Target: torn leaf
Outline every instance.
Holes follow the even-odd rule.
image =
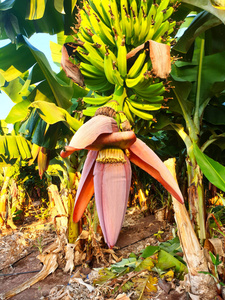
[[[163,79],[167,78],[171,71],[171,67],[170,50],[170,46],[165,44],[159,43],[152,40],[150,40],[149,43],[150,54],[150,58],[152,62],[152,68],[154,75]]]
[[[82,87],[84,86],[84,78],[78,66],[71,62],[69,58],[73,53],[74,52],[70,50],[73,49],[75,51],[78,45],[71,43],[66,43],[68,44],[64,44],[62,48],[62,53],[61,64],[62,68],[66,74],[67,77],[77,84]],[[72,48],[71,44],[74,45]]]

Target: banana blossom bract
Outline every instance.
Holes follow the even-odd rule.
[[[89,151],[84,166],[76,196],[73,217],[74,222],[78,222],[82,216],[90,200],[94,193],[98,215],[105,241],[111,249],[115,245],[124,219],[131,183],[131,174],[132,176],[130,161],[140,167],[160,182],[179,202],[183,203],[183,198],[178,185],[169,171],[164,164],[159,158],[146,144],[136,137],[133,131],[126,131],[120,132],[116,122],[113,118],[99,114],[88,121],[80,127],[71,140],[70,144],[60,154],[63,158],[68,156],[75,151],[82,149],[88,149]]]

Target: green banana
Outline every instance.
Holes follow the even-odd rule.
[[[104,92],[112,90],[113,86],[112,84],[107,81],[105,77],[101,77],[103,78],[91,79],[85,79],[85,84],[89,89],[93,91]]]
[[[140,3],[139,11],[138,16],[140,24],[143,20],[143,19],[147,17],[148,13],[148,1],[144,0],[141,0]]]
[[[88,51],[90,55],[94,57],[98,60],[103,62],[103,59],[101,54],[99,50],[91,44],[87,42],[86,41],[83,45],[87,51]]]
[[[112,100],[113,96],[111,94],[110,96],[98,97],[84,97],[83,100],[85,103],[95,105],[102,105],[106,103],[108,101]]]
[[[111,33],[109,28],[101,21],[99,21],[99,29],[98,33],[100,37],[105,44],[106,45],[114,47],[115,45],[115,41]]]
[[[128,105],[127,102],[128,101],[125,101],[123,107],[123,111],[125,114],[128,120],[132,123],[134,123],[134,119],[132,115]]]
[[[147,16],[143,17],[143,19],[140,25],[141,31],[140,29],[139,37],[139,41],[141,44],[144,40],[146,35],[147,29],[149,26]],[[139,21],[140,23],[140,20]]]
[[[84,42],[87,41],[90,43],[91,43],[93,42],[92,37],[88,32],[88,30],[83,28],[82,27],[79,31],[79,33],[77,35],[80,40]]]
[[[120,0],[120,8],[121,18],[120,22],[122,30],[123,35],[127,36],[126,35],[126,27],[128,26],[127,21],[128,23],[128,16],[127,18],[128,10],[128,5],[127,0]]]
[[[89,72],[83,69],[84,70],[81,70],[82,75],[84,76],[85,80],[86,80],[90,79],[88,80],[95,79],[100,76],[102,77],[106,74],[102,73],[100,74],[102,75],[97,75]]]
[[[90,5],[92,9],[93,10],[89,13],[95,13],[98,18],[102,21],[103,21],[108,27],[110,23],[109,18],[107,12],[102,4],[102,1],[95,1],[89,0]]]
[[[160,82],[158,83],[152,84],[146,88],[144,89],[135,89],[136,94],[145,99],[146,96],[146,98],[158,96],[162,95],[165,91],[165,88],[162,82]]]
[[[170,26],[170,25],[169,21],[166,21],[162,23],[158,30],[154,33],[153,38],[154,41],[159,42],[161,41],[161,37],[169,30]]]
[[[110,54],[108,52],[105,54],[104,61],[104,69],[105,75],[109,83],[110,82],[111,84],[115,84],[114,80],[113,71],[113,62]]]
[[[145,97],[144,100],[150,103],[154,103],[157,104],[158,103],[162,104],[164,99],[164,97],[162,96],[151,96],[148,98]]]
[[[111,26],[110,20],[111,18],[109,11],[109,9],[107,1],[103,0],[100,2],[100,6],[102,10],[102,16],[104,16],[103,20],[106,26],[109,27]]]
[[[88,54],[86,50],[80,47],[77,47],[76,54],[76,58],[78,58],[78,60],[79,60],[86,63],[90,63],[88,58]]]
[[[111,25],[112,29],[114,29],[116,31],[117,35],[119,35],[122,39],[122,30],[120,24],[119,14],[118,7],[116,1],[117,0],[109,0],[109,6],[111,18],[110,21],[111,21]]]
[[[91,27],[94,32],[93,33],[97,34],[97,36],[100,30],[99,26],[99,22],[97,21],[96,14],[95,15],[93,11],[89,11],[89,13],[88,17],[91,24]]]
[[[137,16],[136,17],[132,11],[133,19],[133,35],[131,39],[131,42],[135,45],[133,46],[137,46],[138,44],[139,39],[139,35],[141,28],[139,20]]]
[[[170,19],[170,17],[174,11],[174,9],[172,6],[168,8],[167,9],[163,14],[163,21],[167,20],[169,17]]]
[[[135,108],[140,109],[146,111],[152,111],[159,110],[161,107],[162,106],[161,103],[158,103],[154,104],[156,103],[149,104],[138,101],[134,101],[129,98],[126,100]]]
[[[96,111],[98,111],[96,110],[102,106],[91,106],[93,107],[88,107],[82,111],[85,116],[88,116],[93,117],[94,116]]]
[[[95,46],[95,48],[97,48],[101,54],[101,55],[103,59],[106,51],[105,46],[103,42],[99,36],[95,34],[92,36],[92,40]]]
[[[144,76],[145,73],[147,72],[149,63],[147,62],[146,62],[141,70],[139,74],[136,78],[128,78],[126,79],[126,83],[127,87],[132,88],[134,88],[144,81],[145,77]]]
[[[153,115],[152,115],[149,113],[144,112],[139,110],[139,109],[134,108],[129,102],[130,101],[126,101],[127,104],[131,112],[141,118],[145,120],[151,120],[153,119]]]
[[[156,33],[163,21],[163,13],[161,10],[159,13],[157,9],[157,13],[155,18],[154,29],[154,33]]]
[[[140,71],[143,66],[144,63],[146,58],[146,52],[144,49],[139,55],[130,69],[127,75],[128,78],[133,78],[137,76],[137,75]]]
[[[104,76],[104,72],[101,71],[93,65],[82,62],[80,64],[80,69],[83,75],[83,71],[86,75],[86,76],[90,77],[94,77],[96,78],[100,76],[100,77]]]
[[[129,0],[129,1],[130,10],[133,14],[134,15],[130,14],[134,17],[138,16],[138,10],[137,1],[135,0]]]
[[[77,61],[80,62],[80,68],[85,80],[85,84],[89,89],[98,93],[97,98],[87,97],[83,101],[89,105],[103,105],[112,99],[119,103],[118,109],[123,110],[130,120],[134,120],[132,113],[143,119],[150,120],[154,117],[150,114],[146,111],[159,110],[164,99],[162,95],[165,91],[164,85],[153,78],[151,72],[152,68],[151,61],[145,49],[138,53],[136,60],[131,67],[127,70],[127,52],[151,39],[155,41],[165,43],[170,45],[173,39],[169,35],[174,29],[176,22],[167,21],[175,10],[172,6],[168,7],[170,0],[85,0],[82,8],[80,12],[81,23],[76,38],[84,43],[83,48],[78,46],[75,55]],[[101,97],[100,94],[109,95],[110,93],[113,95]],[[89,107],[87,114],[91,115],[92,113]],[[134,98],[130,97],[131,93],[135,94]]]
[[[117,60],[118,69],[122,77],[125,77],[127,74],[127,60],[126,55],[127,57],[127,51],[125,43],[125,39],[123,38],[121,42],[121,43],[117,44],[118,49]],[[120,38],[119,39],[120,41]]]
[[[122,78],[120,73],[117,69],[115,65],[113,65],[113,75],[114,83],[117,85],[123,86],[124,82],[123,78]]]
[[[161,0],[161,2],[158,7],[157,11],[160,12],[166,9],[167,9],[167,8],[169,4],[170,0]]]
[[[154,22],[155,22],[154,20],[157,13],[157,6],[154,4],[153,3],[149,11],[147,18],[148,27],[147,28],[145,37],[145,41],[152,39],[152,37],[155,31],[154,28]]]
[[[122,110],[123,104],[126,97],[127,97],[126,88],[120,85],[116,85],[114,91],[113,96],[113,100],[115,100],[119,105],[121,110]]]

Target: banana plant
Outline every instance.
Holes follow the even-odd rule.
[[[14,124],[14,128],[19,137],[28,140],[32,143],[31,156],[30,163],[37,161],[39,168],[40,177],[48,166],[49,160],[57,156],[57,148],[62,147],[67,139],[69,140],[75,131],[79,128],[83,121],[71,116],[72,111],[77,108],[78,103],[77,99],[87,94],[88,90],[72,83],[63,73],[55,74],[52,70],[44,54],[30,44],[28,40],[21,35],[17,35],[17,45],[10,44],[4,47],[1,52],[2,57],[5,62],[0,66],[3,79],[1,89],[10,96],[12,100],[15,104],[6,119],[6,122]],[[72,174],[75,174],[74,167],[74,162],[68,160],[69,184],[70,190],[72,191],[74,182]],[[78,230],[77,224],[70,222],[69,226],[74,235],[72,237],[69,229],[70,242],[77,238]],[[11,66],[11,71],[6,62],[7,53],[12,55],[15,59],[10,62]],[[3,147],[1,153],[4,157],[6,153]],[[73,196],[69,195],[70,199],[73,207]]]
[[[155,127],[159,129],[165,128],[175,130],[183,141],[185,145],[187,153],[186,163],[187,167],[190,217],[201,242],[205,240],[206,236],[205,225],[205,210],[204,189],[202,180],[203,176],[196,159],[196,151],[194,151],[197,146],[210,155],[216,155],[219,160],[218,153],[222,154],[221,150],[216,153],[215,149],[223,149],[224,141],[223,127],[224,121],[224,110],[223,106],[225,85],[224,84],[225,77],[221,66],[224,62],[224,46],[222,41],[219,47],[210,47],[210,43],[214,43],[216,36],[213,32],[224,32],[224,25],[219,22],[221,24],[214,26],[219,23],[214,17],[204,12],[200,12],[196,17],[180,39],[173,49],[183,55],[185,59],[175,62],[171,73],[172,83],[174,87],[172,92],[173,100],[168,102],[169,110],[159,116],[158,121]],[[221,112],[215,116],[217,110]],[[212,28],[208,29],[211,23]],[[207,32],[202,32],[207,28]],[[202,34],[198,35],[199,31]]]

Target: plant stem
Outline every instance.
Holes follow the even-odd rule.
[[[69,177],[68,188],[69,193],[68,198],[68,217],[69,215],[68,224],[68,242],[71,243],[75,243],[76,240],[79,234],[79,228],[78,223],[73,222],[73,210],[74,206],[75,198],[76,183],[77,175],[75,171],[71,166],[70,168],[68,168]]]
[[[188,187],[189,199],[189,204],[192,211],[192,215],[196,230],[197,233],[201,243],[202,245],[206,238],[205,217],[204,191],[202,179],[203,177],[202,173],[197,163],[195,156],[194,157],[193,147],[190,147],[187,151],[187,161],[188,183],[189,189]]]
[[[183,113],[183,115],[186,125],[189,135],[192,141],[197,141],[198,139],[198,134],[199,132],[194,123],[191,117],[187,112],[187,110],[183,102],[180,98],[178,92],[177,94],[176,89],[174,89],[174,92],[181,108]]]
[[[205,221],[204,196],[202,178],[202,173],[196,161],[193,150],[193,143],[191,139],[184,130],[184,128],[175,124],[171,125],[177,132],[184,142],[186,146],[187,152],[187,156],[186,163],[187,167],[188,185],[188,192],[189,208],[190,216],[192,223],[195,228],[201,243],[205,240],[206,236]]]
[[[199,116],[200,110],[199,112],[200,104],[200,100],[201,88],[202,70],[203,60],[204,54],[204,50],[205,40],[203,37],[201,40],[200,50],[199,59],[198,75],[197,78],[197,83],[196,100],[195,108],[194,119],[194,123],[198,131],[200,130],[200,114]]]
[[[175,218],[178,230],[178,233],[181,245],[187,265],[189,271],[186,280],[190,288],[189,293],[193,295],[192,299],[202,299],[207,300],[216,298],[217,293],[215,281],[213,279],[208,273],[208,264],[202,248],[198,241],[198,240],[192,226],[187,212],[185,206],[180,203],[173,197],[172,198],[175,215]],[[175,163],[175,158],[170,158],[164,163],[170,171],[176,180]],[[207,273],[208,274],[203,274],[199,272]]]

